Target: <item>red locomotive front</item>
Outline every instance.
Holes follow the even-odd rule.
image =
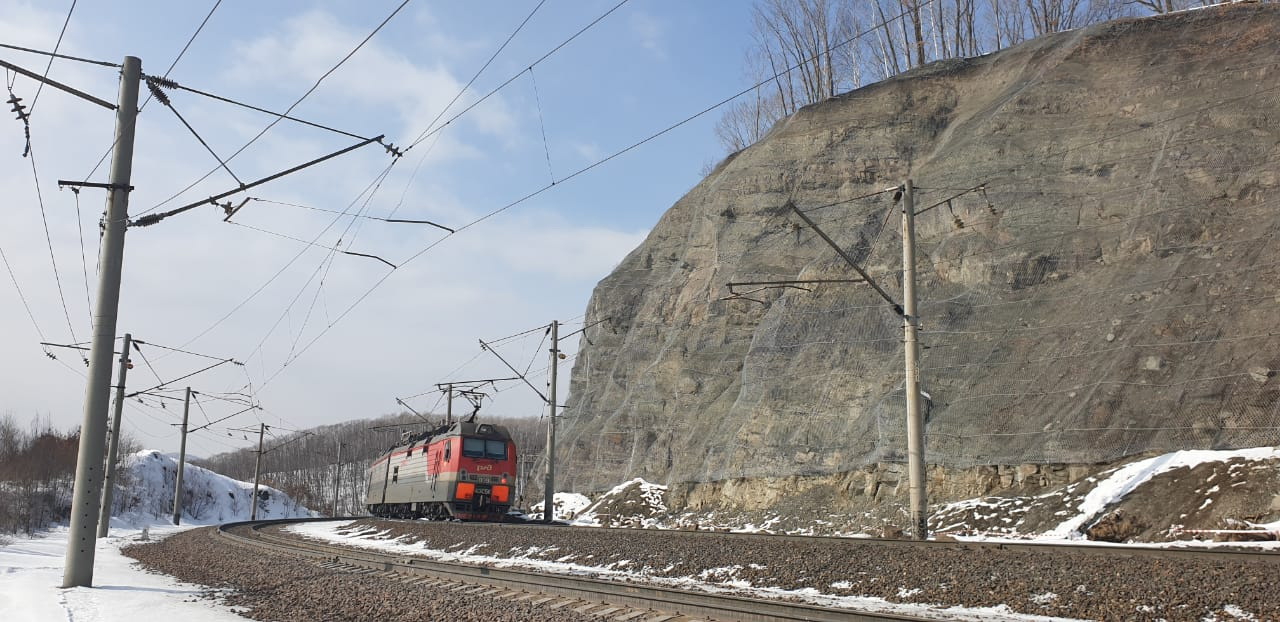
[[[371,513],[380,516],[450,518],[469,520],[500,521],[506,514],[512,502],[517,455],[515,446],[505,428],[496,425],[458,422],[406,440],[406,444],[394,447],[371,466],[367,507]]]

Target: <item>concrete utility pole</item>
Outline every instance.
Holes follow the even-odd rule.
[[[913,538],[924,541],[928,536],[927,522],[928,516],[926,479],[924,422],[920,404],[917,331],[919,323],[915,285],[915,243],[913,181],[909,179],[904,184],[902,233],[903,241],[903,314],[905,369],[905,386],[907,410],[907,444],[910,508],[910,516]]]
[[[336,468],[334,483],[334,498],[331,516],[336,517],[338,513],[340,481],[342,462],[341,460],[343,443],[339,443],[338,448]]]
[[[120,360],[115,400],[113,407],[113,416],[108,447],[103,490],[97,532],[97,537],[103,538],[108,536],[111,513],[113,502],[113,490],[115,482],[115,467],[118,455],[119,440],[125,389],[125,382],[129,365],[129,357],[132,340],[131,334],[125,333],[123,340],[123,353]]]
[[[544,509],[543,522],[548,523],[554,521],[554,475],[557,398],[556,394],[559,353],[558,342],[558,321],[553,320],[550,327],[551,343],[551,358],[549,388],[548,396],[549,414],[547,432],[546,469],[544,492]]]
[[[183,421],[181,431],[180,452],[177,466],[175,484],[175,495],[173,505],[173,524],[179,525],[182,511],[182,483],[185,465],[185,453],[188,427],[189,409],[192,392],[190,387],[186,387],[183,415]]]
[[[118,98],[114,146],[100,254],[100,275],[94,312],[89,371],[80,439],[62,587],[92,586],[97,522],[101,493],[106,424],[111,376],[110,364],[114,349],[125,234],[128,223],[128,207],[141,62],[137,57],[126,56],[123,63]]]
[[[258,500],[259,483],[263,450],[263,438],[265,430],[265,423],[260,423],[259,443],[255,465],[253,494],[251,502],[251,511],[250,520],[256,520]]]

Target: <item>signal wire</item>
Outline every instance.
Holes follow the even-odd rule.
[[[405,150],[406,152],[418,144],[426,136],[426,132],[430,130],[439,120],[459,99],[474,83],[496,58],[532,18],[541,7],[545,4],[546,0],[541,0],[526,17],[497,49],[482,66],[427,126],[427,130],[407,148]],[[604,17],[629,0],[624,0],[615,7],[596,20],[597,22]],[[480,101],[482,101],[503,87],[499,87],[482,97]],[[514,77],[502,85],[504,86],[515,78]],[[444,124],[447,125],[454,119],[452,119]],[[467,108],[467,110],[471,109],[475,104]],[[579,35],[583,31],[579,31]]]
[[[0,247],[0,259],[4,264],[10,276],[20,300],[26,310],[27,314],[41,341],[48,341],[38,323],[32,311],[24,292],[18,282],[12,268],[2,247]],[[44,350],[47,355],[54,359],[51,351],[46,347]]]
[[[53,50],[53,54],[49,57],[43,77],[38,86],[29,108],[28,114],[33,112],[45,84],[43,80],[47,78],[53,62],[64,37],[69,23],[77,3],[77,0],[73,0],[65,18]]]
[[[70,189],[73,194],[76,212],[76,219],[80,245],[82,265],[82,270],[86,300],[86,307],[90,317],[90,325],[92,326],[93,305],[90,293],[90,288],[89,279],[87,271],[87,260],[85,254],[85,245],[83,231],[82,213],[79,198],[79,188],[71,185]],[[95,267],[95,275],[97,268]]]
[[[78,341],[71,319],[59,273],[54,252],[49,228],[47,220],[47,215],[40,187],[39,178],[35,159],[34,148],[29,148],[28,156],[30,163],[37,200],[41,215],[45,234],[46,242],[58,292],[59,298],[72,341]]]
[[[286,271],[312,247],[317,245],[319,238],[336,225],[342,216],[340,215],[331,220],[329,224],[312,239],[309,245],[303,248],[270,277],[248,296],[229,311],[197,334],[184,342],[180,347],[186,347],[210,332],[227,320],[260,294]],[[385,176],[398,160],[393,160],[382,172],[352,200],[347,209],[351,209],[365,194],[371,192],[378,180]],[[247,361],[251,357],[245,357]]]
[[[30,48],[11,44],[0,43],[0,48],[12,49],[12,50],[42,55],[54,58],[69,60],[106,67],[117,68],[121,68],[120,64],[104,61],[73,56]]]
[[[404,0],[385,18],[359,43],[340,60],[317,79],[314,84],[286,109],[283,115],[279,116],[240,148],[227,158],[228,163],[253,144],[274,127],[306,99],[331,75],[350,59],[366,44],[411,1]],[[141,213],[146,214],[171,202],[205,180],[219,169],[215,168],[211,170],[173,195]]]
[[[482,103],[522,75],[527,69],[516,73],[442,124],[433,128],[439,116],[403,151],[407,152],[432,135],[437,133]],[[626,4],[630,0],[623,0],[553,48],[528,66],[530,69],[545,60],[592,27]]]
[[[153,97],[171,111],[185,127],[231,177],[243,187],[245,183],[228,167],[226,163],[208,144],[172,104],[171,99],[160,89],[165,81],[154,79],[146,80],[148,89]]]
[[[162,78],[167,79],[169,75],[183,57],[220,5],[222,0],[216,0],[213,6],[191,36],[165,72]],[[116,138],[104,153],[89,173],[85,175],[83,181],[87,181],[102,165],[114,150],[118,138]],[[153,96],[149,93],[139,108],[139,114],[147,105]],[[120,65],[108,64],[115,67]]]

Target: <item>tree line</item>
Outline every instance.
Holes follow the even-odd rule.
[[[716,127],[716,136],[728,153],[734,153],[761,139],[777,121],[805,106],[938,60],[972,57],[994,52],[1035,37],[1124,17],[1164,13],[1218,3],[1213,0],[757,0],[754,6],[752,43],[746,55],[746,78],[761,85],[726,109]]]
[[[56,523],[69,520],[79,443],[79,430],[61,431],[54,428],[49,417],[35,416],[26,427],[19,424],[10,413],[0,416],[0,534],[33,533]],[[126,456],[136,450],[135,443],[125,436],[121,444],[121,455]]]

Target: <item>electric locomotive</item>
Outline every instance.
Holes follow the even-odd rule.
[[[511,506],[517,462],[516,447],[507,430],[501,426],[470,421],[459,421],[408,437],[373,462],[368,472],[369,482],[366,510],[379,517],[453,519],[485,521],[501,521]]]

